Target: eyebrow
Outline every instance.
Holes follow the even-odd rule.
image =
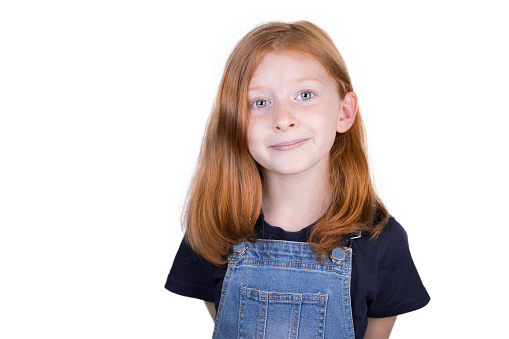
[[[320,83],[324,83],[320,79],[312,77],[305,77],[303,78],[298,78],[291,82],[293,82],[297,83],[307,81],[315,81]],[[250,87],[249,86],[248,91],[252,91],[266,88],[263,86],[253,86],[255,87]]]
[[[307,77],[303,78],[300,78],[295,80],[295,82],[312,81],[316,81],[322,83],[323,83],[320,79],[312,77]]]
[[[264,88],[266,87],[260,86],[253,86],[255,87],[250,87],[248,88],[248,92],[251,91],[259,90]]]

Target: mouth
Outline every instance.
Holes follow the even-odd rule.
[[[299,147],[309,140],[309,138],[305,138],[307,139],[297,139],[285,142],[284,142],[269,146],[270,149],[272,149],[280,151],[285,151],[292,150]]]

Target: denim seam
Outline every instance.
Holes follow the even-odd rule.
[[[268,306],[268,299],[264,299],[260,304],[260,309],[264,311],[262,312],[260,312],[260,321],[258,325],[259,327],[262,326],[263,331],[260,333],[261,332],[259,328],[258,333],[259,334],[262,334],[261,338],[265,338],[266,325],[267,321]],[[262,322],[261,318],[263,314],[263,320]]]
[[[317,334],[317,338],[320,339],[320,338],[323,339],[325,334],[326,313],[328,298],[324,298],[326,299],[321,303],[324,304],[319,307],[320,311],[323,312],[323,317],[322,327],[319,327],[318,329],[319,333]],[[321,331],[321,335],[320,337],[320,333]]]
[[[234,269],[235,269],[235,265],[233,265],[230,270],[230,267],[228,267],[226,275],[223,284],[220,303],[218,308],[218,312],[215,321],[216,324],[219,324],[222,316],[224,312],[223,310],[226,297],[226,292],[228,288],[228,285]],[[215,326],[214,332],[213,334],[213,338],[215,338],[216,332],[218,326]]]
[[[228,259],[229,262],[239,262],[247,260],[266,261],[283,262],[299,264],[307,264],[333,268],[338,267],[344,267],[342,266],[349,267],[350,263],[346,264],[344,259],[340,262],[342,263],[334,264],[336,263],[330,264],[316,264],[315,262],[303,261],[286,260],[264,259],[258,259],[253,257],[245,256],[238,258],[237,258],[233,256]],[[350,256],[352,255],[351,250],[350,250],[345,253],[345,256]],[[344,258],[347,259],[349,258]],[[348,261],[350,260],[345,260]]]
[[[255,289],[249,288],[246,286],[242,286],[241,290],[243,295],[251,298],[257,300],[269,299],[272,300],[280,300],[282,299],[277,299],[271,296],[295,295],[296,293],[286,292],[288,293],[278,292],[266,291],[262,291]],[[329,294],[315,293],[298,293],[300,295],[307,298],[310,297],[317,297],[317,300],[310,300],[302,298],[302,302],[310,303],[323,302],[322,298],[327,298]],[[248,293],[248,291],[258,294],[258,296],[253,296]],[[259,296],[262,295],[262,297]]]
[[[309,265],[317,265],[314,263],[307,262],[293,261],[281,260],[265,259],[247,258],[243,258],[241,259],[232,259],[229,261],[233,262],[237,261],[239,262],[248,260],[261,261],[279,262],[284,263],[289,263]],[[320,265],[320,266],[333,268],[340,267],[342,266],[338,265]],[[344,267],[345,269],[349,269],[350,268]],[[349,265],[344,265],[347,266]]]
[[[244,288],[246,286],[241,286],[241,297],[239,311],[239,325],[238,332],[239,339],[242,339],[244,336],[245,314],[246,300],[246,296]]]
[[[266,265],[254,263],[252,263],[252,265],[268,267],[272,267],[287,268],[292,269],[290,268],[295,268],[309,270],[325,271],[332,272],[342,275],[351,275],[351,269],[349,268],[344,268],[343,272],[340,271],[336,269],[329,269],[311,268],[294,266],[294,267],[290,266]],[[234,266],[249,265],[242,262],[230,262],[231,266]],[[251,260],[262,261],[266,261],[268,260],[248,259]],[[285,262],[289,263],[291,262],[283,261],[272,261],[275,262]],[[327,267],[335,267],[331,265]]]
[[[258,243],[267,243],[265,244],[276,243],[287,244],[292,246],[295,245],[302,246],[306,246],[310,244],[306,242],[295,241],[279,240],[263,239],[259,239],[255,242]]]
[[[350,291],[351,277],[347,282],[343,284],[343,298],[346,299],[343,303],[344,307],[344,318],[346,323],[346,327],[348,338],[352,338],[351,335],[353,331],[354,333],[353,324],[353,318],[351,312],[351,300],[350,295],[351,297]],[[349,264],[351,265],[351,257],[347,260],[349,260]],[[346,302],[346,300],[350,300],[350,303]]]
[[[292,336],[291,339],[297,339],[298,337],[299,325],[300,315],[302,304],[302,296],[297,304],[295,301],[295,298],[293,298],[292,303],[292,315],[291,332]],[[298,308],[296,311],[296,307]]]
[[[281,303],[292,303],[295,301],[285,300],[274,298],[268,297],[264,299],[265,298],[254,298],[247,295],[243,295],[247,298],[250,298],[257,301],[269,300],[273,301],[277,301]],[[321,303],[324,301],[322,300],[302,300],[302,303],[311,304]]]

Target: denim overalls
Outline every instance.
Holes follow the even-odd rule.
[[[255,243],[244,243],[235,246],[229,260],[227,272],[224,279],[221,298],[215,323],[213,338],[223,339],[236,338],[278,339],[283,338],[299,338],[303,339],[314,338],[354,338],[354,332],[351,308],[350,291],[351,267],[351,248],[345,251],[337,247],[322,264],[318,262],[308,243],[276,240],[259,240]]]

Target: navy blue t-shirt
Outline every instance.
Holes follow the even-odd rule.
[[[371,240],[369,234],[364,234],[359,238],[352,240],[352,249],[353,253],[352,262],[351,295],[353,321],[356,338],[363,338],[367,327],[368,317],[378,318],[394,316],[419,309],[427,304],[430,298],[422,283],[411,257],[406,233],[402,226],[392,216],[376,242]],[[196,298],[215,303],[216,311],[219,304],[224,277],[228,266],[217,266],[201,258],[188,246],[186,242],[182,241],[167,279],[165,287],[172,292],[185,296]],[[296,232],[288,232],[279,227],[270,225],[260,218],[256,224],[255,228],[258,238],[302,242],[306,241],[313,225]]]

